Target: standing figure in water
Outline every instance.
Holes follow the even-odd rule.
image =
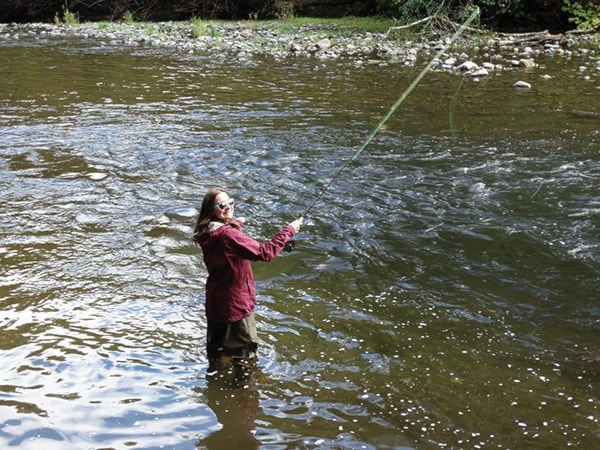
[[[207,321],[206,349],[209,363],[207,375],[210,376],[216,373],[222,355],[231,358],[236,374],[242,374],[248,366],[256,357],[258,343],[254,311],[256,303],[256,288],[250,261],[272,261],[284,248],[286,244],[299,230],[302,223],[302,218],[295,220],[278,231],[270,241],[259,243],[241,231],[245,218],[234,218],[234,200],[225,189],[218,188],[210,190],[205,194],[193,236],[194,242],[202,248],[203,259],[208,271],[206,290],[205,312]]]

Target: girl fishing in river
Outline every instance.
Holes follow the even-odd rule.
[[[237,375],[244,374],[246,368],[255,360],[258,344],[254,312],[256,301],[255,283],[250,261],[272,261],[299,230],[302,223],[302,218],[297,219],[279,230],[270,241],[259,243],[241,231],[245,218],[234,218],[235,202],[226,189],[216,188],[208,191],[204,196],[193,236],[194,242],[202,248],[204,262],[208,271],[206,290],[205,312],[207,321],[207,334],[206,347],[209,364],[207,376],[216,374],[222,356],[230,357]]]
[[[243,369],[254,356],[258,347],[254,314],[256,299],[255,285],[250,260],[272,261],[300,229],[302,218],[306,217],[339,176],[360,154],[369,144],[400,105],[447,49],[480,13],[477,7],[467,20],[446,43],[397,100],[353,156],[340,166],[301,217],[279,230],[269,242],[259,243],[243,233],[241,229],[245,219],[234,219],[234,201],[225,189],[211,189],[204,197],[193,238],[202,249],[208,273],[206,293],[207,341],[206,347],[209,361],[208,375],[215,373],[221,356],[230,356],[236,369]],[[290,251],[295,246],[290,245]]]

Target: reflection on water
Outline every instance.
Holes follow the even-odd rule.
[[[251,236],[264,239],[308,207],[328,175],[347,159],[415,75],[409,68],[367,66],[357,70],[342,62],[258,61],[256,68],[208,60],[200,55],[172,55],[141,49],[132,52],[75,42],[52,45],[23,43],[0,48],[0,147],[1,225],[0,441],[5,448],[252,448],[275,445],[291,448],[593,448],[598,439],[600,248],[598,244],[600,171],[596,97],[600,76],[578,77],[577,68],[586,61],[547,58],[541,70],[556,74],[550,81],[533,71],[534,90],[513,91],[512,83],[527,74],[509,72],[461,87],[451,128],[447,112],[459,81],[446,74],[429,74],[367,150],[342,175],[312,211],[292,253],[281,255],[276,265],[255,264],[259,295],[260,366],[248,385],[235,385],[227,378],[205,379],[203,299],[204,266],[189,238],[202,194],[212,185],[226,185],[235,195]]]
[[[204,400],[214,413],[221,426],[221,428],[198,442],[196,447],[211,449],[237,448],[252,449],[260,447],[261,442],[255,435],[256,417],[259,406],[258,392],[255,388],[235,386],[218,378],[208,381]]]

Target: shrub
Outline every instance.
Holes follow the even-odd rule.
[[[596,31],[600,26],[600,5],[596,2],[589,0],[578,1],[574,0],[563,0],[563,11],[569,15],[568,21],[575,24],[578,30],[589,30]]]
[[[135,23],[135,21],[133,13],[130,11],[128,10],[124,12],[122,19],[124,23],[131,25]]]
[[[65,4],[63,7],[62,19],[59,15],[57,12],[53,20],[57,24],[64,24],[70,26],[79,24],[79,15],[70,11]]]

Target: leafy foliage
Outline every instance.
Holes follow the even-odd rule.
[[[585,1],[567,0],[563,0],[563,10],[569,14],[569,22],[574,23],[579,30],[592,30],[597,31],[600,27],[600,4],[596,1],[589,0]]]
[[[562,27],[566,23],[565,12],[561,7],[563,0],[376,0],[379,12],[393,17],[400,21],[408,22],[435,14],[444,17],[460,22],[469,16],[474,7],[479,7],[481,12],[480,21],[485,24],[494,27],[500,25],[506,28],[522,28],[541,26],[549,26]],[[574,0],[564,0],[570,3],[581,3]],[[585,0],[591,3],[595,0]]]
[[[600,20],[600,6],[598,0],[4,0],[0,12],[0,22],[16,21],[20,22],[33,21],[55,20],[61,23],[73,22],[80,19],[97,21],[106,20],[142,21],[185,20],[195,17],[205,20],[270,19],[286,20],[296,17],[296,12],[307,6],[320,4],[325,9],[333,5],[361,4],[368,9],[362,9],[400,22],[409,23],[433,16],[461,23],[476,6],[481,10],[480,22],[492,28],[530,28],[539,26],[559,28],[566,28],[570,22],[581,29],[598,29]]]

